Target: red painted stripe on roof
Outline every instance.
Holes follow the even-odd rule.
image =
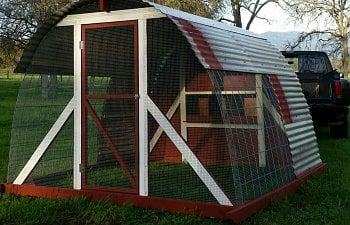
[[[284,120],[286,124],[292,123],[293,122],[292,119],[290,112],[289,106],[283,90],[278,78],[276,75],[269,75],[268,77],[277,96],[278,104],[279,102],[280,111]]]
[[[209,65],[210,69],[224,70],[222,66],[215,55],[207,40],[204,36],[202,32],[195,27],[192,23],[186,20],[175,17],[171,18],[175,20],[181,25],[181,27],[193,40],[196,44],[197,48],[207,64]]]

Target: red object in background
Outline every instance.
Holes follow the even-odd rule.
[[[340,80],[336,80],[334,81],[335,85],[335,91],[336,97],[342,97],[342,87],[341,82]]]
[[[106,12],[110,11],[110,1],[108,0],[99,0],[99,5],[100,11],[108,11]]]

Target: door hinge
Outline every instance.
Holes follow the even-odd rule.
[[[79,41],[79,47],[81,50],[84,49],[84,41]]]

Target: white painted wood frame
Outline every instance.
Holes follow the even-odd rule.
[[[259,162],[259,166],[261,167],[265,167],[266,165],[266,149],[265,140],[264,119],[264,110],[263,91],[262,76],[261,74],[257,74],[256,76],[255,74],[256,84],[256,99],[257,119],[257,132],[258,146]]]
[[[252,130],[258,129],[257,125],[255,124],[230,124],[212,123],[185,123],[186,127],[197,128],[219,128],[225,129],[223,128],[238,129],[254,129]]]
[[[185,58],[181,57],[180,61],[180,65],[179,84],[179,89],[180,97],[179,99],[180,103],[179,108],[180,106],[180,130],[182,138],[186,141],[187,141],[188,137],[186,122],[187,122],[187,116],[186,97],[186,77],[184,65],[184,59]],[[182,154],[182,161],[183,163],[187,163],[185,158]]]
[[[148,114],[146,106],[147,96],[148,95],[147,90],[147,19],[139,19],[138,22],[138,29],[139,61],[139,91],[138,89],[139,95],[139,131],[139,192],[139,196],[148,196]]]
[[[175,129],[168,120],[162,113],[152,100],[147,95],[147,108],[148,110],[157,122],[162,128],[169,138],[174,144],[195,172],[197,175],[219,203],[219,204],[224,205],[232,206],[232,203],[226,195],[201,163],[196,156],[191,150],[183,138],[179,135]]]
[[[235,91],[231,90],[233,91],[219,91],[218,93],[220,93],[222,95],[235,95],[248,94],[246,95],[251,94],[256,94],[256,91]],[[186,95],[212,95],[216,94],[218,92],[213,91],[192,91],[190,92],[185,92]]]
[[[285,127],[282,120],[282,115],[276,110],[275,106],[273,106],[268,98],[264,93],[263,96],[263,103],[265,107],[270,114],[273,118],[275,121],[279,126],[282,131],[285,131]]]
[[[163,129],[159,126],[156,131],[149,143],[150,152],[152,152],[152,151],[157,143],[163,132]],[[176,111],[180,104],[180,95],[178,95],[173,103],[169,109],[166,115],[166,117],[170,120],[171,120]]]
[[[75,101],[74,96],[67,105],[56,121],[51,128],[39,145],[25,165],[13,183],[16,184],[23,184],[23,183],[27,178],[38,163],[47,150],[58,134],[61,130],[64,125],[69,118],[72,113],[73,113],[75,105]]]
[[[74,70],[75,80],[74,92],[76,100],[74,125],[75,129],[74,140],[74,152],[73,183],[74,189],[81,189],[81,152],[82,151],[81,146],[81,51],[80,47],[81,35],[81,24],[90,24],[138,20],[139,50],[139,94],[141,95],[139,105],[139,133],[142,134],[139,138],[139,168],[140,172],[139,183],[140,187],[139,189],[140,195],[148,195],[148,139],[147,116],[147,110],[145,109],[144,96],[147,95],[147,35],[146,31],[147,19],[167,17],[154,7],[147,7],[149,8],[134,9],[120,10],[108,12],[100,12],[69,15],[62,19],[56,26],[74,26]]]
[[[80,24],[94,24],[101,23],[116,22],[132,20],[138,20],[156,18],[167,17],[158,10],[153,7],[149,7],[147,8],[129,9],[125,10],[121,10],[106,12],[99,12],[89,13],[70,15],[67,16],[60,21],[57,26],[66,26]]]
[[[81,38],[81,24],[78,25],[74,25],[74,97],[75,101],[74,116],[74,138],[73,169],[73,188],[80,191],[82,184],[82,173],[81,169],[82,159],[81,153],[82,132],[81,128],[82,120],[81,116],[82,106],[82,98],[81,87],[82,83],[81,74],[81,65],[82,55],[80,46]]]

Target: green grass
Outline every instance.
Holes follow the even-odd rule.
[[[264,224],[350,224],[350,139],[344,139],[338,140],[330,139],[326,128],[317,130],[321,157],[328,165],[326,172],[311,179],[295,193],[288,196],[281,201],[273,202],[271,206],[244,222],[243,225]],[[158,210],[138,209],[129,205],[117,206],[107,202],[94,203],[82,198],[74,200],[53,200],[24,197],[20,198],[6,194],[0,196],[0,224],[215,224],[229,224],[228,222],[200,217],[181,215],[164,212]],[[0,74],[0,182],[6,181],[8,154],[10,141],[11,121],[20,79],[12,76],[8,79]]]
[[[8,156],[10,144],[11,129],[12,123],[13,112],[17,97],[18,90],[20,85],[20,78],[16,76],[16,78],[12,77],[8,80],[6,74],[0,74],[0,133],[0,182],[2,183],[6,181],[7,173]]]

